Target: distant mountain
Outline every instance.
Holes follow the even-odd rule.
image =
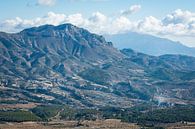
[[[92,107],[90,108],[107,106],[118,107],[130,107],[137,104],[144,103],[152,103],[161,102],[183,104],[195,104],[195,98],[194,94],[195,88],[195,57],[176,55],[151,56],[137,52],[131,49],[124,49],[120,51],[113,47],[112,43],[105,40],[103,36],[98,35],[91,33],[85,29],[79,28],[70,24],[64,24],[57,26],[47,25],[26,29],[18,33],[12,34],[1,32],[0,37],[0,93],[1,99],[11,100],[15,99],[17,103],[25,103],[32,102],[37,103],[66,104],[80,108],[85,107]]]
[[[105,36],[106,40],[113,42],[114,46],[120,49],[129,48],[133,49],[137,51],[145,53],[151,55],[157,56],[167,54],[178,54],[182,55],[195,56],[195,48],[192,48],[185,46],[179,42],[175,42],[168,39],[161,38],[149,35],[136,33],[137,32],[127,32],[127,33],[111,35],[107,35]]]

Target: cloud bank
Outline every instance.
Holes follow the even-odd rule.
[[[122,33],[128,31],[134,31],[136,32],[149,34],[161,36],[191,37],[195,37],[195,13],[185,10],[178,9],[169,14],[167,14],[164,18],[160,19],[157,18],[153,16],[149,16],[139,20],[135,21],[130,20],[127,15],[129,15],[140,10],[138,9],[141,9],[141,6],[137,5],[133,5],[135,6],[131,6],[128,10],[122,12],[119,16],[115,17],[111,17],[107,16],[100,12],[94,12],[90,17],[86,18],[81,14],[80,13],[68,15],[55,13],[53,12],[49,12],[45,16],[32,19],[23,19],[19,17],[17,17],[14,19],[10,19],[0,22],[0,29],[1,31],[10,32],[17,32],[22,30],[22,29],[34,26],[38,26],[46,24],[59,25],[59,24],[70,23],[75,25],[81,27],[85,28],[92,32],[99,34],[113,34]]]

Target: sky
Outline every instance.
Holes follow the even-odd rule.
[[[77,26],[85,28],[94,33],[101,34],[113,34],[124,33],[130,31],[141,33],[154,35],[159,37],[168,38],[175,41],[181,41],[185,46],[195,47],[195,0],[0,0],[0,31],[8,32],[12,33],[18,32],[24,29],[29,27],[38,26],[46,24],[50,24],[57,25],[67,23],[71,23]]]

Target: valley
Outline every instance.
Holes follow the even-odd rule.
[[[11,34],[2,32],[0,34],[0,120],[0,128],[6,129],[7,128],[41,128],[45,129],[56,128],[111,128],[135,129],[144,127],[147,128],[185,128],[194,128],[194,124],[187,124],[195,121],[195,57],[182,55],[169,55],[153,56],[138,52],[128,48],[119,50],[114,47],[111,42],[105,40],[103,36],[91,33],[85,29],[77,27],[71,24],[63,24],[58,26],[46,25],[26,29],[18,33]]]

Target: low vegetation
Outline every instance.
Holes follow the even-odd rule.
[[[4,110],[0,110],[0,121],[12,122],[16,122],[31,121],[39,121],[40,119],[39,117],[32,113],[28,111],[18,110],[10,110],[6,111]]]
[[[97,68],[95,69],[88,69],[80,73],[79,72],[79,76],[80,76],[85,79],[93,82],[99,84],[104,85],[108,85],[108,82],[110,78],[110,75],[105,71],[101,69]]]
[[[191,107],[171,107],[173,108],[160,109],[152,111],[147,112],[142,114],[141,115],[139,118],[139,123],[153,122],[166,123],[172,123],[184,121],[188,121],[195,122],[195,108]]]
[[[32,112],[36,115],[40,117],[41,119],[45,121],[45,120],[49,120],[49,118],[54,117],[56,114],[57,116],[57,114],[61,109],[62,111],[62,106],[56,105],[41,105],[43,106],[38,106],[32,109]]]
[[[157,107],[150,107],[152,106],[147,104],[143,104],[130,108],[126,109],[113,107],[104,107],[97,109],[81,109],[71,108],[65,105],[44,105],[38,106],[34,108],[29,111],[18,110],[10,111],[12,110],[5,111],[1,110],[0,113],[0,121],[16,122],[29,121],[48,121],[58,116],[56,119],[81,121],[88,120],[92,121],[102,119],[100,120],[111,119],[119,119],[123,122],[134,123],[138,123],[140,126],[153,128],[157,125],[169,123],[186,122],[195,122],[195,108],[192,106],[176,106],[163,108]]]

